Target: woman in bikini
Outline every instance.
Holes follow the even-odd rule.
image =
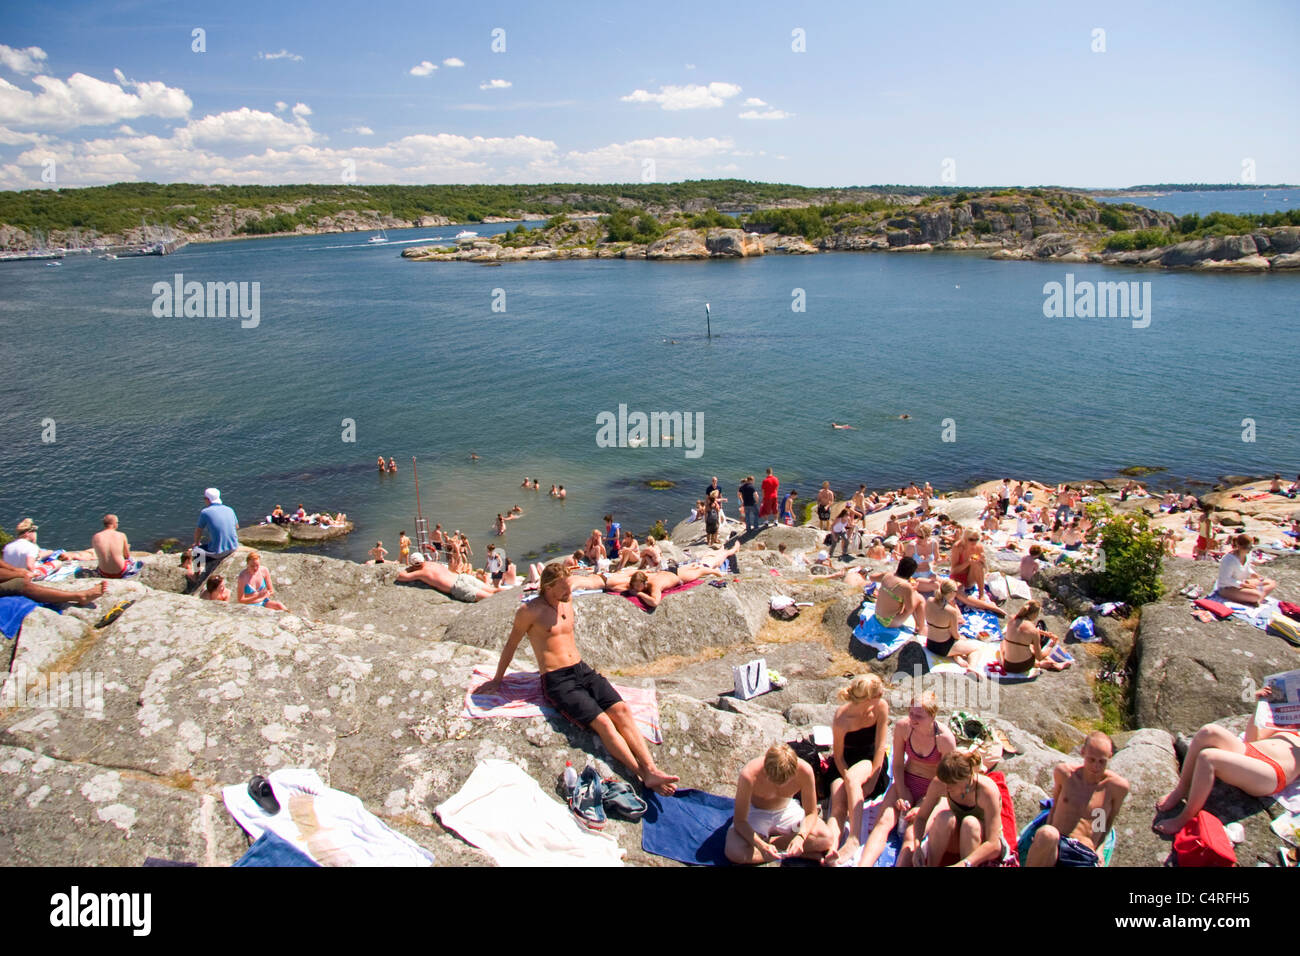
[[[942,582],[937,592],[926,600],[924,607],[928,634],[925,648],[935,655],[952,660],[964,667],[975,669],[979,665],[981,656],[986,656],[992,651],[991,647],[977,641],[960,638],[959,629],[963,619],[955,600],[958,585],[950,579]]]
[[[925,834],[912,857],[913,866],[978,866],[999,863],[1009,855],[1009,848],[1002,836],[1000,792],[996,784],[982,772],[983,753],[977,748],[970,751],[953,750],[941,758],[916,815],[909,824],[903,843],[915,845],[917,834]]]
[[[890,640],[897,636],[897,629],[911,616],[922,636],[924,623],[923,600],[914,590],[910,579],[915,571],[916,563],[913,558],[904,557],[899,562],[895,571],[877,571],[868,576],[879,584],[875,597],[875,612],[868,622],[868,637],[874,636]]]
[[[286,607],[278,601],[271,600],[275,592],[268,571],[260,565],[260,552],[251,549],[246,558],[246,567],[239,575],[237,581],[237,594],[239,604],[262,606],[274,610],[285,611]]]
[[[1157,813],[1170,813],[1182,800],[1186,803],[1181,813],[1152,825],[1156,832],[1166,835],[1176,834],[1203,808],[1217,779],[1256,797],[1275,795],[1285,790],[1300,777],[1300,735],[1294,731],[1271,727],[1257,728],[1253,715],[1246,728],[1244,741],[1231,731],[1213,723],[1203,726],[1194,736],[1184,760],[1178,783],[1157,805]]]
[[[1045,670],[1061,671],[1067,668],[1071,662],[1059,662],[1051,658],[1051,653],[1060,642],[1058,637],[1030,622],[1041,614],[1041,605],[1036,601],[1030,601],[1023,606],[1009,623],[1001,645],[1002,665],[1007,674],[1026,674],[1036,666]],[[1046,647],[1042,643],[1043,638],[1050,638]]]
[[[595,566],[599,559],[606,557],[606,552],[602,535],[599,529],[594,529],[585,546],[583,554],[589,564]]]
[[[950,577],[964,588],[968,586],[977,587],[977,596],[981,595],[988,600],[993,600],[985,584],[985,561],[979,531],[968,530],[953,548],[950,557]]]
[[[924,798],[942,757],[956,749],[956,739],[951,730],[937,721],[938,706],[934,691],[928,691],[911,702],[907,715],[895,724],[892,753],[902,755],[900,783],[898,757],[895,763],[895,778],[883,797],[881,811],[868,839],[858,866],[872,867],[883,851],[891,834],[898,825],[910,823]],[[896,866],[910,866],[916,846],[905,843],[898,853]]]
[[[842,703],[833,717],[832,772],[835,776],[830,788],[830,811],[841,832],[848,831],[847,841],[838,851],[832,850],[822,861],[827,865],[836,865],[839,859],[852,859],[861,845],[861,821],[864,802],[882,794],[888,787],[886,747],[889,719],[889,707],[884,695],[884,684],[878,676],[871,674],[856,677],[837,694]]]
[[[917,530],[917,537],[915,543],[915,558],[917,562],[917,575],[923,577],[933,577],[933,564],[938,561],[938,546],[931,536],[931,531],[928,525],[921,525]]]

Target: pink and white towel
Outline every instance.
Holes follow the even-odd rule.
[[[495,669],[487,665],[479,665],[474,668],[465,698],[463,716],[471,718],[526,718],[558,714],[544,698],[539,672],[514,672],[506,674],[500,691],[494,694],[475,694],[474,689],[494,676]],[[655,744],[664,743],[655,689],[623,686],[614,684],[615,689],[628,705],[640,731],[645,738]]]

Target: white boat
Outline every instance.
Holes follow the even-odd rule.
[[[456,240],[477,238],[477,233],[469,230],[464,230],[454,235]]]
[[[382,227],[379,232],[368,239],[369,243],[385,243],[389,241],[385,231]]]

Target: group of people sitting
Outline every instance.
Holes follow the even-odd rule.
[[[296,524],[308,524],[326,528],[344,525],[347,521],[347,515],[342,512],[335,513],[323,512],[308,513],[301,502],[295,511],[287,512],[277,503],[272,512],[264,519],[263,524],[291,525]]]
[[[726,839],[726,856],[736,864],[756,864],[800,856],[827,865],[875,866],[892,841],[896,867],[1001,866],[1011,860],[1013,847],[1003,830],[1002,791],[987,774],[999,756],[997,747],[975,746],[959,748],[955,733],[938,718],[938,707],[932,691],[918,696],[892,728],[883,682],[873,674],[854,678],[838,695],[841,703],[832,720],[828,817],[821,819],[815,769],[784,742],[744,765],[737,783],[734,818]],[[1062,762],[1054,768],[1053,810],[1034,833],[1025,866],[1098,867],[1101,850],[1129,791],[1129,783],[1107,767],[1115,748],[1107,734],[1091,733],[1081,748],[1083,763]],[[864,807],[879,801],[871,830],[864,834]]]

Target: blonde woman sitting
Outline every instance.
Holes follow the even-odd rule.
[[[849,685],[837,693],[842,703],[833,717],[832,773],[836,775],[830,787],[830,812],[840,831],[849,833],[844,846],[837,852],[832,850],[822,862],[834,866],[840,858],[851,859],[856,855],[861,843],[861,820],[864,802],[885,792],[888,780],[886,750],[889,716],[888,702],[884,698],[884,684],[877,675],[856,676]]]

